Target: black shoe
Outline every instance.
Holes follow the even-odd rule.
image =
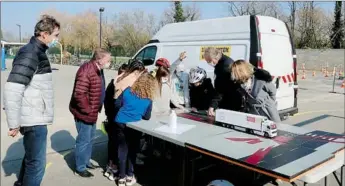
[[[86,170],[81,172],[77,171],[75,173],[82,177],[87,178],[93,177],[94,175],[88,171]]]
[[[95,165],[91,163],[85,167],[89,168],[87,169],[91,169],[91,170],[100,168],[100,166]]]
[[[22,186],[23,185],[22,182],[18,181],[17,180],[14,184],[14,186]]]

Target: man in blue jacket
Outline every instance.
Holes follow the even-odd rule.
[[[18,179],[14,186],[40,186],[45,171],[46,159],[47,125],[53,124],[54,112],[54,97],[52,75],[52,70],[45,51],[50,47],[54,46],[58,41],[60,27],[60,23],[54,18],[50,16],[44,15],[38,22],[35,27],[35,32],[29,43],[22,47],[18,52],[13,61],[13,67],[10,73],[7,81],[4,87],[4,105],[7,118],[7,122],[9,129],[8,136],[15,137],[19,132],[24,136],[23,139],[25,154]]]

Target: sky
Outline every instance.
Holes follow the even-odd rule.
[[[17,23],[21,25],[22,34],[22,38],[32,35],[33,33],[34,26],[41,12],[45,10],[54,8],[59,11],[71,14],[76,14],[88,10],[98,11],[99,7],[105,7],[104,17],[111,17],[116,13],[127,11],[143,10],[145,12],[154,14],[159,19],[160,19],[164,11],[171,6],[171,1],[167,2],[1,2],[1,29],[5,32],[11,32],[17,39],[19,34]],[[228,16],[227,7],[227,2],[195,2],[200,9],[201,13],[201,19],[208,19]],[[334,2],[317,2],[318,6],[322,7],[328,11],[333,11],[334,7]],[[193,2],[182,2],[184,4],[192,6]],[[286,3],[282,3],[284,10],[288,10]]]

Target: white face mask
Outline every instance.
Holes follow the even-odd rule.
[[[252,88],[252,79],[250,78],[247,82],[241,85],[243,89],[244,88],[247,92],[248,91]]]
[[[212,63],[206,63],[212,67],[215,67],[216,65]]]
[[[100,68],[103,69],[108,69],[110,67],[111,63],[107,63],[105,64]]]
[[[167,83],[169,79],[167,78],[161,78],[161,82],[163,83]]]
[[[51,42],[46,45],[50,48],[51,48],[55,46],[56,46],[57,42],[58,44],[58,39],[56,38],[54,38]]]

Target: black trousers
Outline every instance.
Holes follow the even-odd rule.
[[[105,124],[105,129],[108,135],[108,164],[111,160],[113,163],[113,164],[117,164],[118,162],[118,158],[117,154],[118,154],[117,150],[116,139],[116,130],[117,128],[116,123],[112,122],[109,122],[109,119],[107,124]]]
[[[134,166],[136,158],[136,153],[140,152],[139,151],[139,146],[141,133],[132,129],[128,128],[125,124],[117,123],[115,124],[115,133],[117,153],[119,172],[119,177],[123,179],[126,175],[129,176],[133,176],[134,172]]]

